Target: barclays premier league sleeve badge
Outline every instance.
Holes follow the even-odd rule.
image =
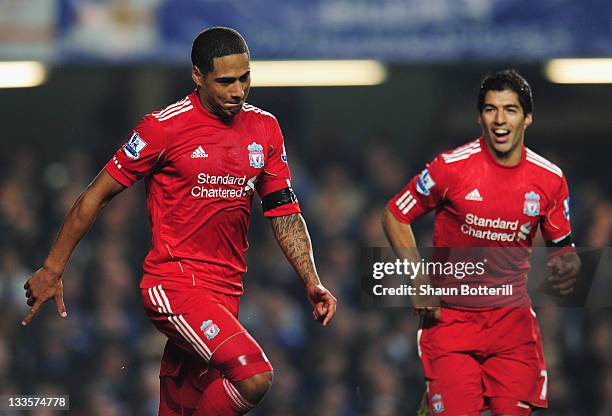
[[[140,157],[140,153],[148,144],[139,136],[138,132],[134,132],[132,136],[124,146],[124,151],[127,156],[132,159],[137,159]]]
[[[428,169],[424,169],[421,173],[417,180],[416,185],[417,191],[421,194],[427,196],[431,194],[430,190],[436,185],[430,174]]]
[[[287,164],[287,156],[284,143],[283,144],[283,148],[281,156],[281,160],[285,163]]]

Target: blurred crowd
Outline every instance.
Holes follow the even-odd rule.
[[[256,200],[254,204],[241,320],[259,342],[275,367],[275,382],[264,403],[252,414],[272,416],[351,416],[358,415],[389,416],[414,414],[425,388],[415,344],[418,319],[406,308],[364,308],[360,302],[360,247],[387,246],[380,224],[380,215],[386,201],[440,149],[430,149],[409,158],[400,157],[391,139],[375,134],[356,150],[309,156],[288,138],[287,147],[296,190],[312,235],[319,274],[340,301],[337,317],[330,327],[323,328],[313,320],[300,282],[277,246]],[[138,287],[142,261],[150,240],[142,183],[121,194],[107,207],[74,254],[63,279],[68,318],[62,321],[49,303],[28,328],[19,326],[27,308],[22,287],[28,275],[41,264],[68,208],[109,156],[79,146],[67,150],[61,158],[48,157],[25,145],[0,157],[0,316],[0,394],[69,394],[72,415],[155,415],[158,402],[158,370],[165,339],[151,325],[143,312]],[[549,372],[550,409],[546,415],[612,415],[612,311],[608,308],[549,308],[538,309]],[[580,246],[609,247],[612,234],[612,199],[603,185],[569,173],[576,240]],[[417,223],[417,237],[422,244],[431,245],[431,215]],[[42,410],[32,414],[53,414]]]

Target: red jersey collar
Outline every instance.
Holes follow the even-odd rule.
[[[514,169],[520,167],[523,163],[526,158],[526,147],[523,142],[522,148],[522,152],[520,161],[515,165],[511,166],[507,166],[500,163],[495,159],[490,150],[486,144],[483,137],[481,135],[478,140],[480,146],[482,150],[482,153],[484,153],[486,158],[493,164],[501,168],[508,169]]]

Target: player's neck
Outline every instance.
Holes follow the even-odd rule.
[[[513,167],[517,165],[521,162],[523,155],[523,146],[524,140],[522,140],[518,143],[510,150],[507,152],[497,152],[485,139],[485,143],[489,152],[494,160],[499,164],[506,167]]]

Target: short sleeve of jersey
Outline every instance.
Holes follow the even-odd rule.
[[[143,118],[132,132],[130,137],[125,144],[120,147],[110,161],[106,164],[105,168],[112,177],[125,186],[128,187],[138,180],[147,175],[160,161],[166,147],[166,138],[165,130],[153,116],[148,115]]]
[[[259,194],[262,199],[274,192],[291,186],[291,176],[284,144],[284,139],[279,125],[276,119],[271,119],[268,128],[270,139],[266,161],[263,171],[258,179],[256,187]],[[264,212],[264,216],[271,217],[287,215],[301,212],[299,204],[296,200],[296,202],[288,203]]]
[[[551,195],[551,199],[544,215],[541,220],[541,229],[544,240],[548,242],[557,243],[571,234],[569,199],[569,191],[565,176],[563,176],[556,191]]]
[[[388,202],[387,206],[390,212],[402,223],[410,223],[436,207],[442,203],[448,189],[448,175],[445,163],[439,155],[431,162],[417,175],[397,194]]]

